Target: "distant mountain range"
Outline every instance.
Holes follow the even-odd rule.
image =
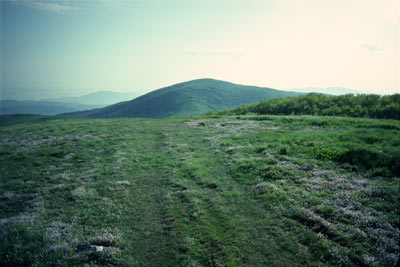
[[[269,98],[279,98],[313,92],[331,95],[356,94],[365,94],[365,92],[339,87],[317,88],[318,87],[298,88],[287,91],[261,87],[241,85],[213,79],[198,79],[173,85],[159,89],[138,97],[139,93],[132,92],[122,93],[111,91],[100,91],[77,97],[48,98],[36,101],[28,100],[19,101],[15,100],[0,100],[0,115],[11,114],[33,114],[48,115],[65,114],[75,116],[84,116],[94,118],[131,117],[154,118],[161,118],[173,116],[184,116],[199,115],[208,112],[213,112],[245,104],[254,103]]]
[[[122,93],[110,91],[101,91],[77,97],[68,97],[48,99],[38,100],[0,100],[0,115],[13,114],[30,114],[51,115],[55,115],[61,113],[67,113],[103,107],[123,101],[130,100],[138,96],[138,93]]]
[[[27,101],[5,100],[0,100],[0,115],[15,114],[30,114],[51,115],[55,115],[60,113],[64,113],[77,111],[96,108],[103,107],[105,105],[85,105],[77,103],[69,103],[50,101]]]
[[[202,114],[208,112],[212,112],[234,107],[243,104],[247,104],[257,102],[267,98],[277,98],[291,96],[296,96],[301,93],[291,92],[261,87],[241,85],[213,79],[199,79],[173,85],[159,89],[129,101],[119,103],[99,109],[90,110],[66,114],[64,115],[82,116],[94,118],[138,117],[139,118],[162,118],[174,116],[189,116]]]
[[[46,101],[57,102],[74,103],[78,103],[84,105],[100,105],[105,106],[133,99],[140,94],[133,92],[123,93],[111,91],[100,91],[92,93],[83,96],[77,97],[68,97],[48,99],[43,99]]]
[[[363,94],[369,94],[369,93],[351,89],[340,87],[331,87],[323,88],[313,87],[309,87],[307,88],[299,88],[291,89],[291,91],[299,92],[304,93],[319,93],[333,95],[356,94],[354,95]]]

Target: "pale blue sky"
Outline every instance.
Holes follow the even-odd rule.
[[[41,98],[84,94],[100,90],[129,91],[138,91],[142,93],[175,83],[198,78],[209,77],[238,83],[270,87],[280,89],[340,86],[358,90],[379,93],[400,93],[400,40],[399,3],[394,0],[187,0],[36,0],[1,0],[1,74],[2,95],[10,88],[27,96],[27,88],[34,95],[46,95]]]

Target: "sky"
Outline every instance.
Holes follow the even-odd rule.
[[[176,83],[199,78],[213,78],[241,84],[262,86],[286,90],[294,88],[339,86],[367,92],[382,94],[400,93],[400,1],[393,0],[135,0],[1,0],[1,98],[12,95],[19,98],[44,98],[82,95],[101,90],[146,92]]]

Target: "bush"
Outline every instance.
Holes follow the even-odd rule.
[[[261,169],[260,168],[259,175],[265,180],[278,180],[288,178],[292,177],[291,176],[291,174],[289,170],[285,168],[281,167],[277,165],[268,165]]]
[[[281,155],[288,155],[289,151],[289,147],[285,146],[283,146],[279,149],[278,153]]]
[[[374,176],[391,177],[391,172],[388,168],[384,167],[382,168],[376,168],[372,170],[372,175]]]
[[[372,173],[375,176],[391,177],[393,175],[400,175],[400,151],[389,154],[373,151],[365,147],[351,144],[343,147],[339,145],[330,147],[314,147],[310,149],[315,157],[324,160],[330,160],[359,167],[359,168],[367,170],[373,170]]]
[[[220,111],[215,114],[222,115],[243,115],[253,113],[260,115],[311,115],[334,116],[341,116],[364,117],[400,120],[400,94],[396,94],[387,96],[371,95],[352,95],[330,96],[320,94],[313,93],[294,97],[290,97],[274,99],[267,99],[255,104],[247,104],[231,109]],[[320,127],[326,125],[315,120],[311,125]]]
[[[382,155],[377,152],[368,150],[364,148],[350,148],[350,149],[341,154],[337,156],[338,161],[342,162],[343,163],[347,163],[360,166],[369,169],[369,168],[373,168],[378,166],[381,165],[384,160]]]
[[[324,160],[338,160],[341,154],[344,153],[344,149],[340,147],[319,147],[311,149],[313,150],[313,154],[318,158]]]

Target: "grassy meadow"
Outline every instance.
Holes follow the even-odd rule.
[[[0,116],[0,265],[5,266],[395,266],[399,259],[400,222],[400,121],[342,117],[241,115],[237,116],[212,116],[160,119],[93,119],[27,116]]]

